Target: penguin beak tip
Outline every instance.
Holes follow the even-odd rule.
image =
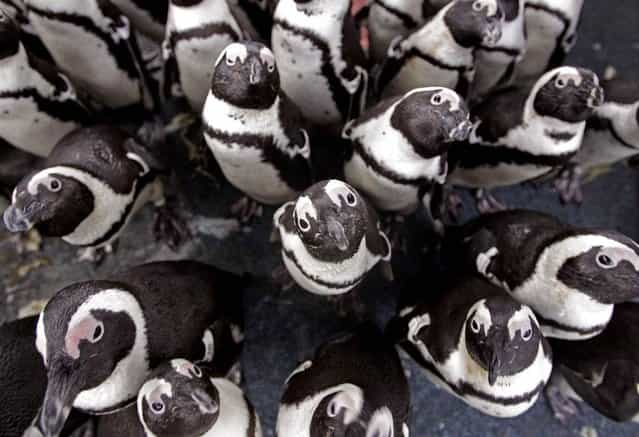
[[[9,206],[3,213],[3,220],[4,224],[8,231],[15,233],[27,231],[31,229],[33,225],[23,213],[18,209],[13,206]]]

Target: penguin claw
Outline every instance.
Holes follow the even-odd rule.
[[[546,390],[546,395],[550,408],[552,411],[555,418],[564,425],[566,425],[570,418],[579,414],[579,409],[577,403],[562,394],[560,388],[550,385]]]
[[[505,204],[500,202],[495,198],[487,191],[482,189],[477,191],[476,196],[476,205],[478,210],[480,214],[487,214],[506,210],[508,208]]]
[[[555,181],[554,185],[557,192],[559,193],[562,204],[568,204],[572,203],[579,204],[583,203],[583,194],[581,189],[582,171],[580,167],[576,166],[572,166],[563,170],[560,175]]]
[[[173,211],[168,206],[163,206],[156,209],[153,227],[153,231],[156,241],[164,241],[171,250],[176,252],[184,241],[190,239],[192,236],[189,228],[182,218]]]

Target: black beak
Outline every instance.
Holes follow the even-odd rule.
[[[210,395],[203,390],[198,388],[194,390],[194,391],[191,395],[192,398],[198,406],[199,410],[204,414],[213,414],[217,412],[218,408],[217,404],[213,400]]]
[[[455,142],[459,142],[467,140],[470,133],[472,129],[473,125],[469,120],[465,120],[451,130],[449,134],[449,141]]]
[[[63,429],[71,409],[76,396],[79,391],[75,386],[73,377],[69,369],[60,365],[50,367],[48,374],[48,382],[42,407],[40,411],[40,416],[37,425],[44,437],[55,437],[59,436]]]
[[[601,106],[604,102],[605,94],[603,88],[600,86],[595,86],[592,90],[588,100],[588,106],[593,109]]]
[[[329,234],[334,241],[339,250],[344,251],[348,249],[350,245],[343,226],[336,218],[332,217],[328,217],[327,222],[327,229]]]
[[[492,387],[494,385],[499,375],[500,366],[501,366],[500,360],[497,354],[493,352],[492,356],[489,358],[488,367],[488,377],[489,383]]]
[[[501,374],[502,367],[504,363],[503,355],[507,346],[509,335],[506,328],[500,329],[493,333],[491,335],[487,342],[487,348],[485,352],[484,359],[488,369],[488,379],[491,386],[495,384],[497,379]]]
[[[27,231],[31,229],[33,226],[28,216],[24,214],[21,210],[12,205],[7,208],[4,212],[3,216],[3,220],[6,227],[9,231],[14,233]]]
[[[256,85],[260,83],[263,79],[263,68],[259,61],[254,60],[251,62],[250,69],[251,69],[249,77],[249,81],[251,85]]]

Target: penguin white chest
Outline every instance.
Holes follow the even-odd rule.
[[[623,145],[607,130],[597,130],[589,129],[584,136],[583,143],[575,159],[584,170],[588,170],[598,166],[610,165],[624,160],[639,154],[639,149],[637,149]]]
[[[341,121],[341,114],[335,103],[333,93],[329,83],[323,72],[325,53],[309,39],[276,25],[273,31],[273,50],[277,63],[283,89],[286,93],[299,107],[306,118],[320,124],[330,124]]]
[[[517,67],[517,79],[523,79],[530,78],[539,76],[547,67],[562,34],[565,28],[565,24],[556,16],[551,15],[544,11],[526,8],[526,20],[528,44],[525,57]]]
[[[449,88],[455,90],[458,85],[460,77],[458,71],[442,68],[430,63],[423,59],[413,56],[408,58],[397,74],[385,88],[383,93],[384,97],[389,97],[405,93],[416,87],[429,86],[437,86]]]

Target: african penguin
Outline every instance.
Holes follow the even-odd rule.
[[[311,184],[309,137],[299,110],[280,89],[280,80],[273,53],[261,43],[244,42],[231,44],[225,49],[216,62],[209,94],[203,111],[204,137],[227,179],[237,188],[256,201],[270,205],[279,205],[294,198]]]
[[[519,301],[531,307],[537,314],[545,336],[570,340],[586,339],[600,334],[612,316],[614,304],[630,300],[639,296],[639,246],[631,239],[615,231],[580,228],[559,222],[553,217],[542,213],[523,210],[511,210],[479,217],[458,228],[451,228],[444,245],[445,258],[450,265],[462,265],[464,270],[480,275],[503,288]]]
[[[135,110],[152,105],[148,91],[146,73],[141,66],[142,62],[135,35],[130,26],[129,21],[110,0],[25,0],[28,10],[28,17],[58,66],[69,76],[75,85],[89,93],[97,103],[107,108],[120,110],[129,109]]]
[[[243,33],[226,0],[171,0],[166,35],[164,42],[165,73],[164,96],[174,96],[184,95],[194,111],[198,112],[202,110],[209,91],[216,59],[228,45],[243,38]]]
[[[274,216],[274,229],[279,235],[282,245],[282,258],[287,269],[299,286],[312,293],[323,295],[335,295],[347,293],[363,281],[368,272],[381,261],[389,280],[391,276],[390,269],[391,247],[387,237],[381,230],[378,218],[374,210],[356,190],[345,183],[337,180],[326,180],[315,184],[299,196],[296,201],[288,202],[278,209]]]
[[[162,41],[165,34],[165,29],[169,7],[169,0],[163,0],[148,1],[141,0],[111,0],[129,19],[135,29],[140,31],[146,36],[157,42]]]
[[[613,164],[639,154],[639,83],[633,79],[615,78],[602,82],[605,95],[605,101],[588,120],[582,146],[574,160],[583,170],[591,170],[595,167]]]
[[[462,98],[452,90],[436,87],[413,89],[402,96],[385,100],[370,109],[357,119],[347,124],[342,135],[352,142],[352,151],[347,158],[344,169],[346,181],[368,197],[374,206],[382,210],[410,214],[419,206],[422,197],[432,195],[433,187],[444,183],[447,175],[446,153],[451,142],[466,140],[471,127],[468,110]]]
[[[476,49],[481,46],[492,47],[500,40],[503,12],[498,0],[455,0],[441,10],[423,26],[404,38],[398,37],[390,44],[377,81],[377,91],[386,97],[403,94],[414,88],[429,86],[438,86],[454,89],[463,97],[467,96],[474,74]]]
[[[428,300],[402,310],[389,329],[395,335],[402,346],[424,370],[428,378],[437,386],[458,397],[469,405],[486,414],[497,417],[515,417],[525,412],[534,405],[551,375],[552,367],[551,349],[540,328],[532,309],[515,301],[504,291],[480,278],[469,276],[460,276],[446,287],[445,293],[438,298]]]
[[[363,107],[367,92],[368,79],[365,56],[359,42],[359,35],[350,12],[351,8],[351,0],[280,0],[275,10],[271,45],[278,67],[283,89],[300,109],[307,120],[320,125],[334,125],[341,124],[358,115]]]
[[[524,59],[515,66],[514,80],[518,82],[525,82],[534,81],[545,72],[563,64],[565,58],[574,45],[577,39],[577,32],[584,0],[525,0],[525,20],[527,47]]]
[[[216,362],[218,355],[228,354],[210,335],[209,327],[216,321],[234,322],[228,318],[241,313],[242,280],[237,276],[197,262],[180,261],[152,263],[132,268],[125,272],[113,275],[106,280],[97,280],[73,284],[57,292],[41,312],[37,327],[36,346],[47,368],[48,382],[42,407],[35,423],[44,436],[56,436],[62,428],[72,406],[88,414],[105,414],[116,411],[134,401],[140,388],[153,368],[170,358],[179,356]]]
[[[511,84],[515,66],[524,56],[526,49],[524,10],[524,0],[499,0],[504,16],[501,38],[493,46],[487,47],[480,45],[476,52],[476,70],[471,89],[471,95],[473,99],[483,98],[496,89],[504,88]]]
[[[45,158],[62,137],[88,123],[90,118],[89,112],[77,97],[75,90],[68,78],[54,67],[35,57],[21,41],[21,34],[15,22],[0,10],[0,137],[18,148]]]
[[[35,228],[44,236],[59,237],[71,245],[93,248],[100,248],[108,245],[117,238],[135,212],[148,202],[153,202],[158,206],[162,206],[164,197],[157,162],[149,152],[124,132],[114,126],[100,125],[74,131],[63,138],[54,148],[41,169],[32,172],[23,178],[13,191],[11,206],[5,210],[3,218],[7,229],[12,232],[22,232]]]
[[[617,421],[630,421],[639,422],[639,331],[639,305],[635,303],[624,303],[616,306],[611,321],[600,335],[585,341],[574,342],[558,340],[550,340],[554,353],[555,372],[547,391],[552,406],[558,418],[565,419],[570,407],[574,401],[584,401],[605,416]]]
[[[138,417],[143,426],[147,436],[166,437],[176,436],[209,437],[262,437],[260,421],[253,407],[239,387],[227,379],[208,376],[206,370],[187,360],[181,359],[174,359],[167,363],[161,365],[153,371],[138,393],[137,402]]]
[[[581,145],[587,120],[603,102],[603,92],[596,74],[589,70],[571,67],[561,67],[544,74],[530,90],[526,87],[510,88],[492,95],[473,108],[471,115],[477,121],[467,141],[459,143],[450,148],[449,161],[451,168],[449,179],[451,184],[466,188],[487,189],[518,184],[538,178],[566,165],[578,151]],[[479,208],[484,213],[486,208]]]
[[[329,435],[367,437],[409,437],[408,417],[410,406],[409,386],[396,350],[375,327],[364,324],[350,333],[343,334],[327,342],[318,348],[313,359],[302,362],[288,377],[280,403],[276,431],[278,437],[323,437]]]

